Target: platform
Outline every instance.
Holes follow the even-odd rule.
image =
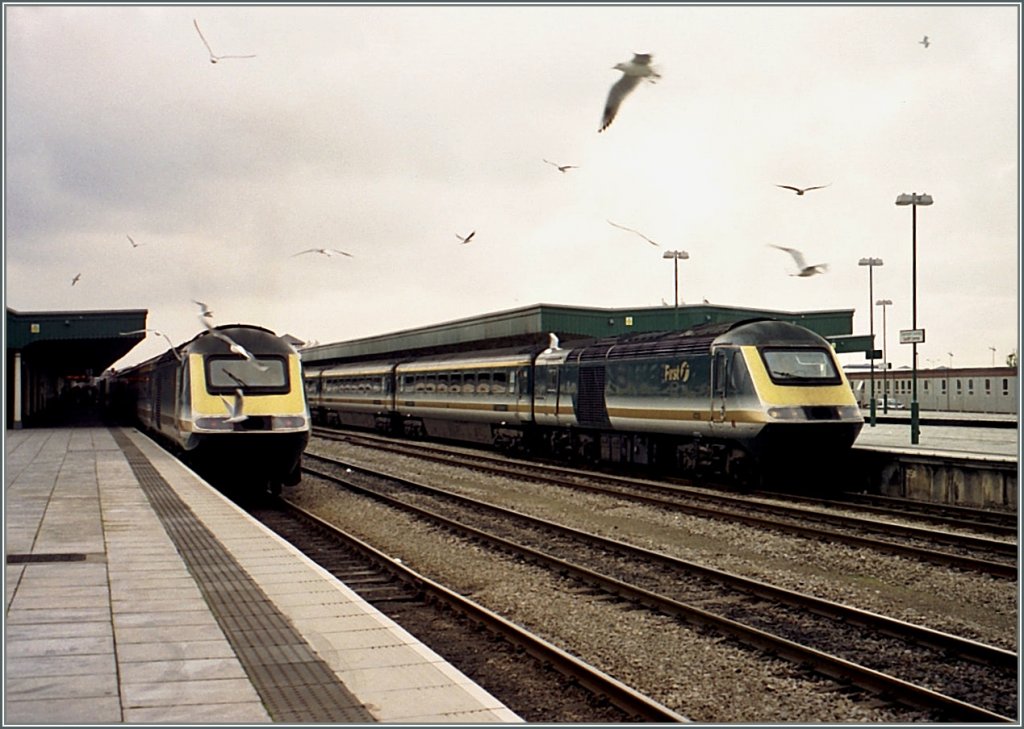
[[[144,436],[131,429],[94,427],[5,431],[5,724],[218,723],[455,723],[522,722],[519,717],[387,617],[244,512]]]
[[[943,425],[937,419],[920,426],[919,443],[911,444],[911,428],[909,414],[904,423],[877,423],[873,428],[867,420],[854,444],[855,448],[881,449],[896,453],[947,454],[951,456],[1008,459],[1017,460],[1019,452],[1018,429],[999,427]]]

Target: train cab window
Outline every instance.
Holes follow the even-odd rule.
[[[261,393],[287,393],[289,389],[289,377],[286,360],[282,357],[262,357],[257,359],[255,363],[243,358],[231,357],[208,356],[205,361],[206,368],[207,390],[212,394],[233,392],[240,387],[246,392]]]
[[[816,349],[795,349],[765,348],[760,351],[771,379],[777,384],[838,384],[841,380],[827,351]]]

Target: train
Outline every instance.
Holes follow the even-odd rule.
[[[111,374],[106,387],[109,406],[114,418],[122,422],[130,419],[161,441],[198,472],[214,480],[226,477],[240,488],[278,495],[282,487],[297,484],[301,476],[301,458],[310,437],[310,418],[299,353],[290,343],[264,327],[244,324],[233,324],[207,328],[185,343],[130,368]]]
[[[801,326],[771,319],[751,319],[738,322],[701,325],[685,331],[632,334],[595,339],[563,348],[552,333],[550,345],[424,356],[403,356],[305,369],[306,395],[314,424],[370,429],[392,434],[486,444],[506,450],[547,454],[573,462],[609,462],[666,468],[740,484],[759,484],[826,464],[835,465],[850,449],[865,423],[852,390],[827,339]]]

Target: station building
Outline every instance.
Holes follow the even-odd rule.
[[[143,333],[127,336],[121,333],[145,329],[148,311],[143,309],[95,311],[54,311],[20,312],[7,307],[5,331],[5,425],[12,429],[36,425],[67,424],[83,418],[97,417],[98,394],[93,383],[107,368],[126,354],[145,337]]]

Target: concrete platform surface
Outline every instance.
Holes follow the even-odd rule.
[[[347,723],[455,723],[522,722],[520,718],[411,635],[260,524],[137,431],[116,428],[82,428],[7,430],[5,436],[5,663],[4,724],[221,723],[314,722]]]

